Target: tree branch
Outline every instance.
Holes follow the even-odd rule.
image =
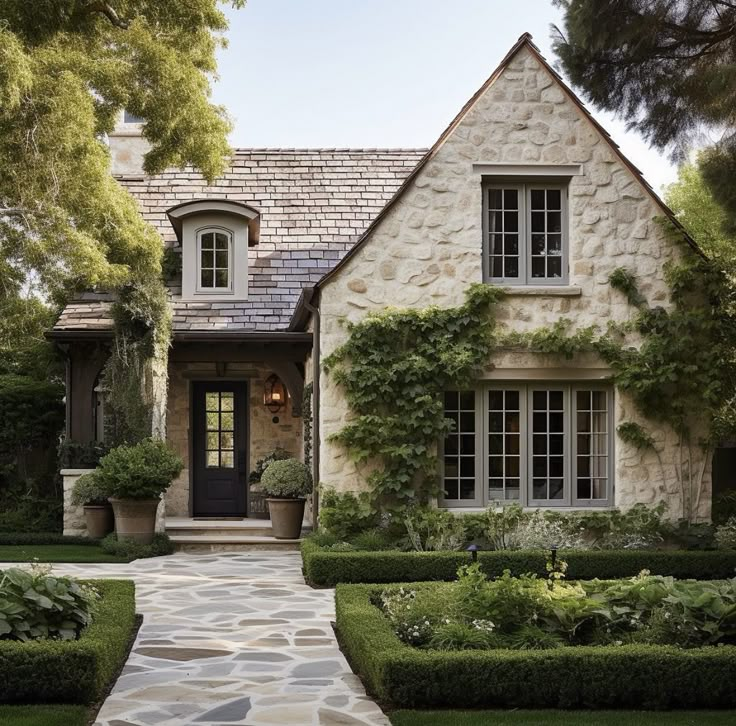
[[[121,18],[113,8],[108,3],[103,0],[97,0],[89,4],[85,9],[88,13],[101,13],[109,20],[112,25],[123,30],[128,30],[130,22]]]

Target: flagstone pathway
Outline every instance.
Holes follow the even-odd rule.
[[[312,590],[302,579],[300,554],[288,552],[214,553],[210,554],[183,553],[121,565],[54,565],[54,572],[81,576],[127,578],[136,582],[137,611],[145,618],[123,673],[100,710],[97,726],[197,726],[227,724],[309,726],[357,725],[388,726],[390,721],[368,696],[339,650],[330,624],[334,617],[334,590]]]

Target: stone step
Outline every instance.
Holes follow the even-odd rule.
[[[264,537],[272,537],[272,528],[269,521],[263,520],[262,526],[245,528],[237,526],[224,527],[190,526],[166,526],[166,532],[170,537],[187,536],[195,536],[199,537],[214,536],[243,537],[241,536]]]
[[[218,533],[192,534],[185,534],[169,535],[177,551],[212,551],[269,550],[298,550],[302,539],[277,539],[271,536],[258,536],[250,534],[229,535]]]

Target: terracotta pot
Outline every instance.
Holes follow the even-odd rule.
[[[120,499],[111,497],[109,501],[112,505],[115,518],[115,526],[118,539],[127,539],[143,544],[151,544],[155,533],[156,511],[161,499]]]
[[[95,539],[101,539],[113,531],[114,527],[113,509],[109,503],[99,505],[86,505],[83,507],[85,516],[87,531],[90,538]]]
[[[306,499],[268,498],[267,499],[272,525],[273,536],[278,539],[298,539],[301,533],[303,519]]]

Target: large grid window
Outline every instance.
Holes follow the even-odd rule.
[[[445,506],[483,505],[495,501],[517,501],[526,506],[605,506],[613,503],[612,450],[612,390],[605,386],[590,384],[511,383],[487,383],[475,391],[451,392],[445,393],[445,413],[451,424],[451,430],[444,439],[442,484]]]
[[[199,289],[225,292],[232,289],[231,269],[232,251],[232,237],[230,233],[223,230],[207,230],[199,233]]]
[[[496,283],[519,284],[562,284],[566,282],[568,264],[566,218],[566,188],[561,185],[527,183],[523,184],[488,184],[483,187],[484,203],[484,267],[486,279]]]

